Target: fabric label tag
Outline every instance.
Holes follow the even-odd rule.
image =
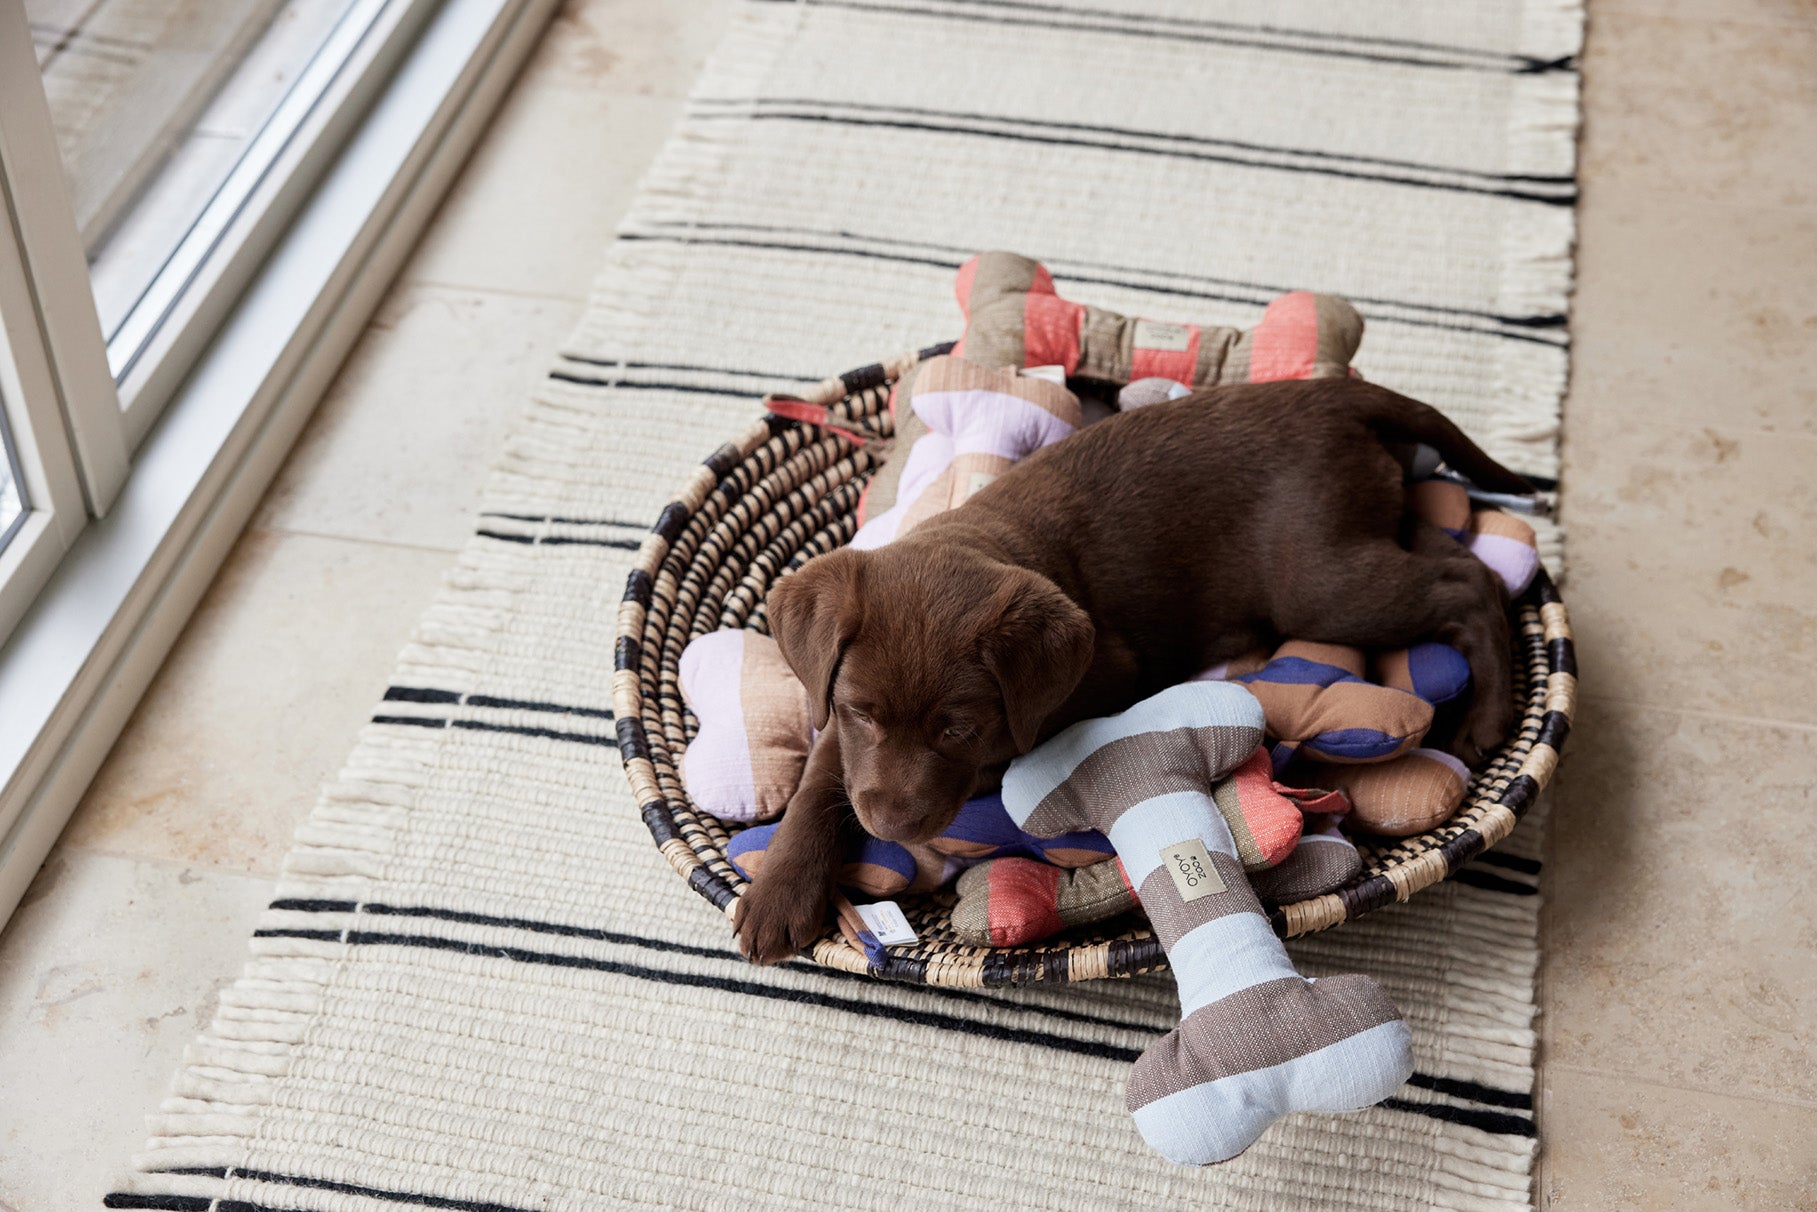
[[[1161,857],[1183,902],[1189,902],[1211,895],[1224,892],[1226,887],[1211,860],[1203,841],[1197,838],[1190,838],[1164,847],[1161,851]]]
[[[1137,319],[1134,331],[1133,348],[1138,349],[1172,352],[1184,352],[1190,347],[1191,329],[1186,325],[1160,322],[1144,319]]]
[[[1064,386],[1066,377],[1064,365],[1050,364],[1039,366],[1022,368],[1016,373],[1023,377],[1039,378],[1059,385]]]
[[[867,927],[883,946],[915,943],[918,936],[895,901],[883,901],[869,904],[856,904],[854,907]]]

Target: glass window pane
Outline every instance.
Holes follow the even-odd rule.
[[[4,548],[23,523],[31,505],[25,496],[14,444],[4,413],[0,410],[0,551]]]
[[[112,336],[348,9],[348,0],[24,0],[91,272],[104,335]]]

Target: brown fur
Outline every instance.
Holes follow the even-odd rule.
[[[877,551],[839,550],[811,561],[770,591],[769,618],[786,658],[807,687],[821,732],[759,876],[741,897],[736,926],[747,956],[772,963],[804,948],[822,933],[832,873],[853,819],[877,838],[923,841],[945,829],[966,799],[992,785],[1006,762],[1072,722],[1119,711],[1216,663],[1286,638],[1390,649],[1433,638],[1456,645],[1470,663],[1476,691],[1454,748],[1470,762],[1502,742],[1513,720],[1506,594],[1490,571],[1445,534],[1407,515],[1402,467],[1389,446],[1425,442],[1485,489],[1524,492],[1525,482],[1487,457],[1436,410],[1361,380],[1328,379],[1217,388],[1108,419],[1031,456],[958,507]]]

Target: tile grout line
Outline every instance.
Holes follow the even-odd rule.
[[[1543,1090],[1547,1084],[1547,1075],[1559,1072],[1573,1073],[1657,1089],[1668,1090],[1748,1102],[1755,1102],[1817,1112],[1817,1100],[1755,1091],[1724,1090],[1676,1082],[1664,1082],[1632,1074],[1575,1064],[1547,1061],[1542,1064],[1540,1085]]]
[[[1582,415],[1580,411],[1580,416],[1569,435],[1561,429],[1561,484],[1568,484],[1570,473],[1569,461],[1564,458],[1573,443],[1587,443],[1586,431],[1593,431],[1602,425],[1611,434],[1621,436],[1654,432],[1662,434],[1681,433],[1693,436],[1715,434],[1724,437],[1790,440],[1801,443],[1817,442],[1817,434],[1767,429],[1751,426],[1732,427],[1720,419],[1707,421],[1683,420],[1649,417],[1639,420],[1599,420],[1595,415]],[[1580,404],[1580,409],[1592,407]]]
[[[1642,708],[1649,710],[1750,725],[1758,727],[1767,727],[1799,732],[1817,732],[1817,723],[1806,722],[1773,717],[1760,717],[1687,706],[1662,704],[1645,699],[1638,699],[1586,691],[1579,688],[1579,704],[1594,702]]]
[[[431,277],[414,277],[407,270],[396,279],[391,289],[392,293],[409,289],[427,289],[466,292],[511,299],[570,304],[584,308],[587,302],[587,296],[551,292],[531,291],[499,286],[454,282]]]
[[[278,873],[266,874],[259,872],[219,866],[199,861],[174,859],[166,856],[133,853],[110,848],[66,841],[60,838],[46,863],[46,868],[59,854],[71,858],[97,858],[137,864],[144,864],[176,871],[195,871],[199,873],[198,878],[220,877],[261,883],[274,889],[282,875]]]
[[[247,533],[260,532],[286,537],[302,537],[358,545],[390,548],[453,556],[458,556],[464,548],[460,546],[450,547],[360,536],[337,534],[328,532],[295,528],[267,522],[255,522],[247,527]]]

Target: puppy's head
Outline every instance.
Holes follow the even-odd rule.
[[[1087,615],[1044,576],[967,551],[917,548],[845,549],[814,559],[772,588],[767,601],[772,630],[786,658],[809,692],[816,728],[837,728],[845,786],[861,825],[875,837],[898,841],[925,841],[945,829],[977,788],[982,770],[1033,748],[1045,720],[1071,695],[1091,662],[1095,632]]]

